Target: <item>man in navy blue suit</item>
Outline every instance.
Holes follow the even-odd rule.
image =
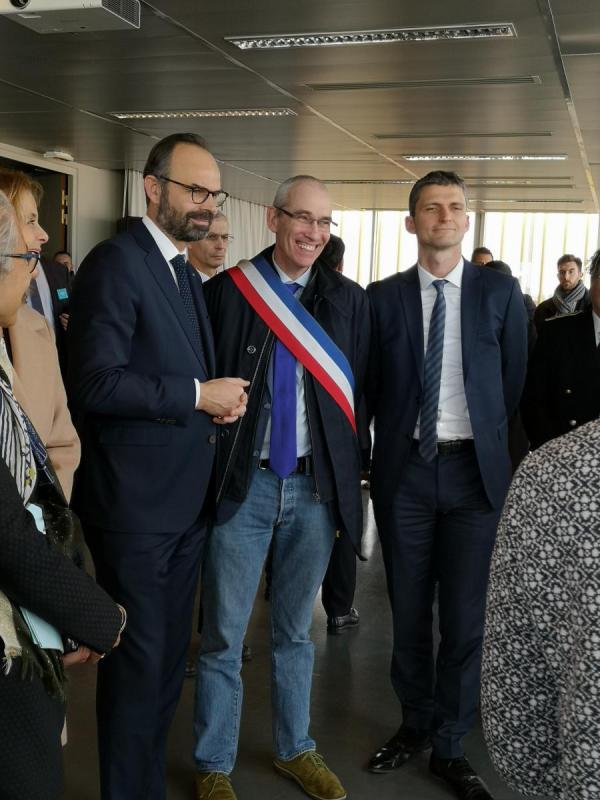
[[[421,178],[411,189],[406,229],[418,237],[418,264],[368,288],[372,311],[371,374],[367,382],[368,402],[375,419],[375,439],[371,475],[371,489],[385,565],[393,616],[394,636],[391,679],[402,708],[402,727],[370,758],[369,771],[384,773],[404,764],[413,754],[432,748],[430,770],[449,784],[463,800],[490,800],[491,795],[464,755],[463,739],[473,725],[478,699],[481,648],[489,564],[498,520],[511,477],[506,423],[518,406],[525,376],[527,351],[525,307],[516,279],[475,266],[461,257],[461,243],[469,225],[464,183],[455,173],[436,171]],[[432,612],[436,584],[439,590],[440,645],[434,667]]]
[[[143,172],[148,214],[127,231],[93,248],[76,275],[71,303],[69,379],[72,408],[82,442],[82,460],[72,502],[81,516],[100,582],[126,608],[129,616],[128,634],[117,657],[102,662],[98,678],[97,706],[102,800],[165,800],[165,740],[181,689],[199,566],[205,538],[204,502],[211,473],[218,425],[234,421],[245,412],[247,382],[237,378],[214,379],[214,350],[201,281],[187,261],[187,243],[205,235],[216,211],[228,195],[222,191],[219,170],[202,139],[194,134],[175,134],[154,145]]]

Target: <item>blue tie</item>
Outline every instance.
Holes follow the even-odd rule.
[[[271,414],[271,431],[269,455],[270,468],[283,480],[296,469],[297,459],[296,426],[296,359],[284,344],[277,340],[275,344],[273,366],[273,392]],[[283,285],[290,291],[295,292],[299,287],[298,283],[287,283]]]
[[[434,280],[433,284],[437,293],[431,316],[430,323],[427,348],[424,365],[424,379],[422,400],[420,413],[419,444],[419,452],[425,461],[430,462],[437,454],[437,423],[441,373],[442,367],[446,305],[444,294],[444,287],[447,280]]]
[[[187,267],[186,257],[180,254],[171,259],[178,285],[180,296],[191,325],[196,342],[200,351],[203,352],[201,333],[196,309],[192,294]]]
[[[43,316],[44,316],[44,310],[42,302],[41,297],[37,283],[37,279],[34,278],[30,283],[29,292],[29,296],[31,304],[31,307]]]

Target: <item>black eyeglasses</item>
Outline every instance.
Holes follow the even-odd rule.
[[[172,179],[166,176],[160,175],[154,176],[159,180],[172,183],[184,188],[190,192],[192,201],[197,204],[203,204],[211,195],[214,199],[217,207],[222,207],[229,194],[223,190],[211,191],[204,187],[188,185]]]
[[[318,229],[322,231],[329,231],[332,225],[337,227],[337,223],[333,221],[330,217],[326,217],[318,219],[305,212],[290,212],[283,208],[273,206],[277,211],[281,212],[299,224],[299,225],[312,228],[312,226],[316,223]]]
[[[35,251],[27,251],[26,253],[20,254],[0,254],[0,258],[14,258],[26,260],[28,262],[29,268],[31,274],[36,268],[40,258],[40,254]]]

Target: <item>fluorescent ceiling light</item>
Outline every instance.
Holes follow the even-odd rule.
[[[363,179],[336,179],[330,180],[324,179],[323,183],[330,185],[411,185],[415,182],[412,180],[388,179],[361,180]]]
[[[110,115],[122,120],[184,119],[205,118],[239,118],[262,117],[273,117],[296,116],[296,112],[288,108],[251,108],[249,109],[192,110],[176,111],[134,112],[109,112]]]
[[[355,44],[366,44],[466,39],[517,38],[516,29],[512,23],[499,23],[490,25],[478,24],[461,26],[455,25],[432,28],[407,28],[338,32],[289,34],[262,36],[229,36],[224,39],[242,50],[265,49],[282,49],[304,47],[331,46],[341,46]]]
[[[512,204],[564,204],[583,204],[585,200],[559,199],[532,199],[525,198],[521,199],[507,199],[503,200],[499,199],[471,199],[469,204],[497,204],[501,205]]]
[[[408,161],[560,161],[567,160],[567,155],[533,155],[513,154],[491,155],[478,154],[474,155],[462,154],[431,154],[423,155],[411,154],[399,156]]]
[[[413,132],[394,133],[384,134],[373,134],[373,138],[380,140],[411,139],[421,139],[458,138],[462,139],[475,138],[512,138],[535,137],[549,137],[553,134],[549,131],[525,132],[441,132],[434,131],[424,132],[418,132]]]

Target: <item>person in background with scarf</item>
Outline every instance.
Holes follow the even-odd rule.
[[[64,722],[65,682],[61,646],[59,632],[83,644],[74,660],[96,661],[118,644],[126,613],[64,554],[73,546],[64,535],[64,518],[71,519],[45,447],[12,391],[14,375],[3,336],[0,340],[0,664],[0,796],[5,800],[55,800],[62,796],[61,730]],[[37,253],[27,251],[13,210],[5,195],[0,191],[0,329],[13,326],[37,267]],[[59,513],[49,517],[39,503],[54,492],[56,510],[62,508],[63,524],[58,522]],[[44,647],[54,633],[58,636],[56,647]],[[64,536],[57,547],[53,542],[58,531]]]
[[[557,274],[559,283],[552,297],[539,304],[534,313],[534,322],[538,335],[544,322],[548,319],[584,310],[590,303],[588,291],[582,281],[582,260],[575,255],[565,254],[558,259],[557,265],[558,269]]]

